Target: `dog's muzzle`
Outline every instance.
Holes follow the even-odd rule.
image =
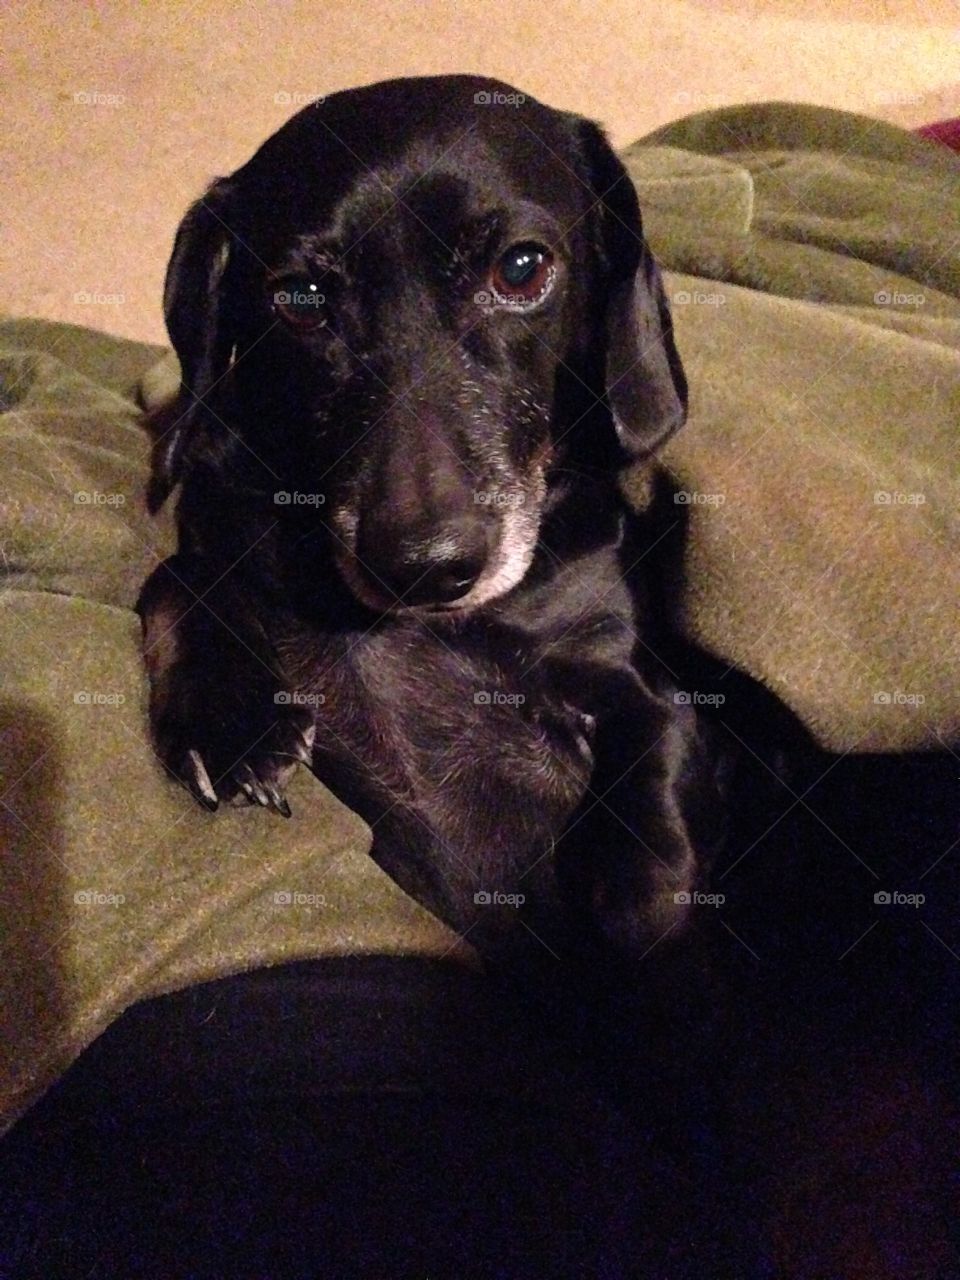
[[[362,525],[356,556],[358,570],[366,577],[368,590],[395,607],[449,606],[468,596],[487,566],[490,554],[488,531],[485,523],[467,516],[445,522],[427,535],[405,535],[385,529],[364,537]]]

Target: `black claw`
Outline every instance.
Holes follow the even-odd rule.
[[[269,796],[261,781],[248,763],[244,762],[239,768],[235,776],[243,791],[263,807],[267,807],[270,802]]]
[[[189,792],[209,811],[216,811],[219,806],[219,801],[202,758],[197,750],[189,749],[185,756],[182,769],[182,775]]]
[[[263,787],[269,799],[271,807],[282,816],[286,817],[290,817],[290,809],[281,792],[275,784],[270,782],[264,782]]]
[[[219,806],[219,800],[208,796],[203,793],[193,783],[187,783],[187,788],[196,800],[206,809],[210,812],[214,812],[218,810]]]

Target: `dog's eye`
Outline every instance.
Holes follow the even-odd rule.
[[[556,274],[553,255],[549,249],[532,242],[523,242],[509,248],[494,265],[489,278],[493,299],[498,304],[523,308],[541,301],[551,289]]]
[[[270,305],[274,313],[290,327],[299,331],[315,330],[327,323],[324,311],[325,297],[317,285],[306,279],[294,278],[278,282],[274,281],[269,286]]]

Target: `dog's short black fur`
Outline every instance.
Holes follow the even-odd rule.
[[[231,177],[216,181],[187,214],[177,236],[164,293],[167,324],[182,367],[182,396],[157,432],[149,501],[155,510],[179,483],[179,551],[150,577],[140,598],[155,740],[162,760],[208,806],[237,797],[287,811],[283,788],[300,760],[374,825],[376,858],[400,882],[491,955],[540,954],[606,941],[645,950],[682,924],[720,825],[713,767],[693,708],[679,704],[652,647],[643,560],[655,537],[619,496],[618,471],[650,455],[685,420],[686,387],[658,269],[644,240],[635,189],[597,126],[476,76],[397,80],[339,94],[302,110]]]

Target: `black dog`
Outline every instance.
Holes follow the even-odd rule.
[[[649,646],[649,605],[640,570],[653,537],[618,494],[618,470],[650,454],[685,421],[686,387],[658,270],[643,238],[635,189],[598,127],[481,77],[449,76],[392,81],[338,95],[303,109],[230,178],[218,180],[184,217],[165,287],[166,322],[182,367],[182,396],[156,441],[149,501],[155,511],[178,483],[179,552],[148,579],[139,602],[150,678],[152,727],[161,760],[208,808],[236,797],[288,812],[283,788],[300,760],[374,826],[376,858],[402,884],[488,952],[569,948],[594,938],[646,949],[683,922],[719,825],[713,770],[693,708],[679,704]]]

